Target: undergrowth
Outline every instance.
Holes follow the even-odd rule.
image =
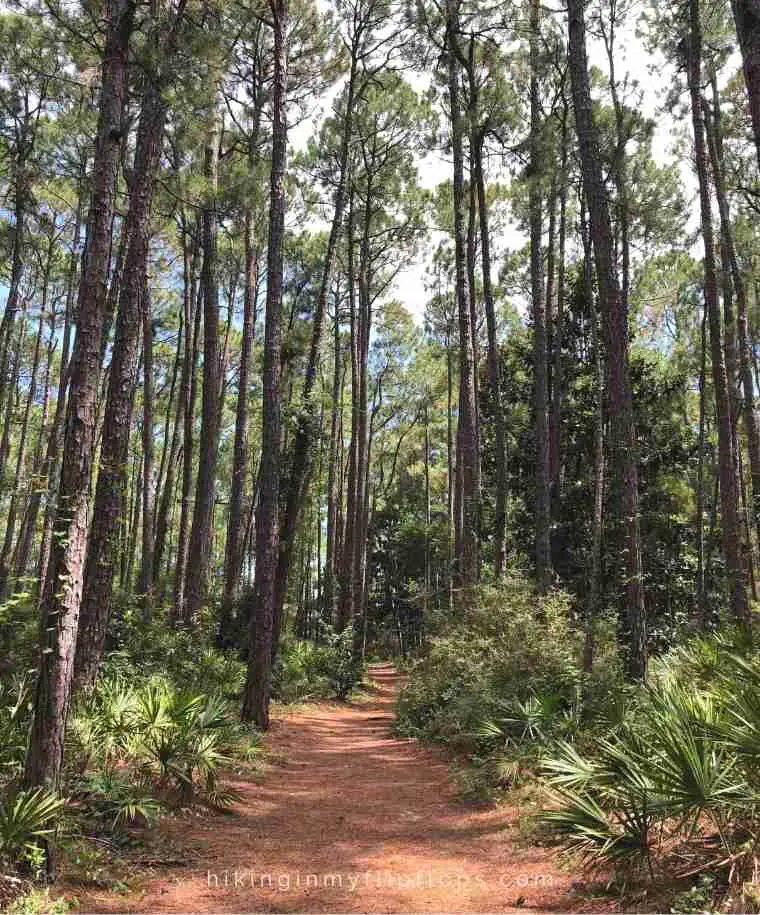
[[[465,796],[490,801],[517,792],[538,810],[526,827],[535,842],[558,845],[573,867],[599,873],[625,894],[644,886],[674,911],[760,911],[760,655],[729,636],[695,638],[652,662],[647,686],[625,682],[617,652],[612,621],[598,623],[594,675],[585,677],[580,666],[581,636],[568,597],[558,591],[538,600],[528,583],[514,577],[499,588],[480,588],[468,605],[441,619],[428,651],[411,666],[410,678],[398,701],[400,733],[445,743],[468,761],[456,776]]]

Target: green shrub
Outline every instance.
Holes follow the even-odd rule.
[[[449,742],[466,751],[479,752],[485,744],[498,741],[500,734],[484,735],[484,722],[497,722],[514,713],[521,703],[552,702],[557,711],[570,708],[578,695],[580,680],[578,641],[570,635],[570,604],[566,595],[558,591],[538,601],[528,582],[514,577],[498,588],[481,588],[473,605],[437,623],[440,634],[433,638],[428,654],[412,667],[408,684],[402,690],[399,701],[399,729],[404,734]]]
[[[7,915],[49,915],[65,915],[73,906],[77,905],[77,900],[69,901],[62,896],[51,898],[49,888],[33,888],[28,892],[15,899],[6,910]]]
[[[78,767],[98,775],[81,786],[94,810],[111,816],[116,824],[140,818],[149,819],[159,808],[150,800],[155,791],[173,790],[183,802],[195,799],[217,806],[225,806],[233,798],[219,790],[220,770],[231,761],[230,752],[241,738],[242,726],[237,723],[232,704],[222,697],[178,690],[168,680],[156,679],[136,688],[119,677],[101,680],[92,694],[80,703],[70,729],[72,748],[78,753]]]
[[[338,632],[327,626],[323,626],[322,639],[319,644],[308,641],[284,639],[281,645],[273,674],[273,694],[275,698],[287,703],[319,698],[347,698],[361,679],[362,665],[353,660],[353,628],[349,626]]]
[[[543,762],[547,780],[554,793],[554,806],[543,813],[543,820],[558,832],[566,849],[579,854],[591,868],[611,864],[627,873],[641,868],[652,877],[682,845],[681,859],[698,863],[694,870],[723,870],[738,884],[753,871],[760,804],[760,666],[756,655],[737,654],[727,641],[698,639],[653,663],[648,687],[630,704],[620,724],[605,738],[599,738],[581,753],[570,741],[561,742]]]
[[[6,864],[14,865],[23,861],[32,861],[36,859],[37,841],[51,834],[55,828],[64,806],[65,800],[44,788],[26,790],[10,787],[5,790],[4,796],[0,797],[0,859]]]
[[[32,680],[27,674],[16,678],[9,682],[0,682],[0,780],[5,783],[14,780],[21,775],[26,749],[27,735],[32,709]]]
[[[282,702],[289,703],[325,697],[329,696],[329,685],[325,670],[327,665],[325,659],[326,647],[306,640],[295,640],[285,637],[281,645],[273,673],[273,696]]]
[[[335,631],[330,627],[326,627],[324,636],[326,644],[322,657],[323,671],[333,695],[337,698],[342,700],[346,699],[361,680],[362,672],[362,664],[353,657],[353,626],[349,625],[340,631]]]
[[[235,650],[212,647],[216,640],[216,620],[212,613],[202,610],[192,627],[175,627],[168,624],[167,611],[157,611],[150,623],[145,624],[141,607],[128,603],[115,613],[109,636],[109,650],[103,665],[102,674],[106,679],[117,675],[144,680],[153,676],[167,678],[180,688],[191,682],[195,689],[208,695],[220,694],[232,699],[239,695],[245,682],[246,667]]]

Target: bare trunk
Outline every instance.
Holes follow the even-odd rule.
[[[128,51],[135,7],[130,3],[113,2],[106,7],[107,33],[103,58],[96,155],[90,216],[90,247],[80,289],[76,340],[72,358],[61,478],[45,589],[43,593],[39,671],[24,777],[27,786],[45,785],[58,789],[77,637],[88,524],[88,499],[95,432],[95,413],[105,301],[105,284],[110,244],[110,230],[123,125],[122,120],[128,85]],[[47,859],[48,873],[54,877],[56,859],[51,852]]]
[[[0,600],[4,595],[10,570],[14,537],[19,508],[20,490],[26,455],[26,446],[31,408],[36,396],[38,371],[44,322],[44,311],[48,279],[46,275],[44,282],[42,311],[39,318],[29,386],[22,419],[16,456],[15,470],[7,516],[4,539],[0,553]]]
[[[615,265],[609,205],[598,150],[598,137],[592,109],[586,46],[583,0],[569,0],[568,9],[569,32],[569,62],[584,189],[588,203],[591,235],[602,311],[607,362],[607,400],[609,421],[610,517],[609,533],[611,544],[611,554],[619,565],[616,575],[625,633],[628,674],[636,678],[645,677],[647,662],[646,620],[644,602],[638,491],[637,446],[629,365],[629,333],[627,307],[619,285]]]
[[[750,350],[747,327],[748,302],[745,283],[737,258],[721,159],[719,151],[720,144],[717,102],[717,86],[714,86],[715,112],[715,122],[706,117],[705,123],[714,183],[719,209],[723,249],[727,259],[737,303],[738,359],[739,377],[744,396],[743,413],[746,428],[752,486],[752,517],[760,540],[760,435],[755,408],[755,391],[752,374]]]
[[[697,625],[702,632],[707,630],[706,575],[704,518],[705,510],[704,483],[704,456],[706,437],[706,357],[707,307],[705,303],[701,325],[701,340],[699,386],[699,417],[697,491],[697,548],[698,552],[697,579]]]
[[[314,316],[308,362],[304,379],[301,408],[290,454],[290,472],[285,489],[285,509],[282,519],[280,550],[276,583],[273,651],[277,650],[279,640],[291,558],[301,507],[304,503],[310,475],[319,414],[315,402],[315,384],[320,360],[321,344],[329,295],[338,245],[343,229],[343,217],[346,203],[350,145],[353,132],[353,114],[357,66],[356,49],[353,47],[344,115],[338,166],[339,170],[338,184],[335,194],[333,216]]]
[[[530,258],[533,320],[534,324],[534,407],[536,458],[535,493],[535,557],[536,583],[539,593],[545,593],[550,587],[552,578],[550,532],[550,475],[549,458],[547,304],[544,298],[542,239],[542,200],[541,181],[543,153],[542,149],[539,76],[540,6],[539,0],[531,0],[530,43],[531,72],[530,83],[530,107],[531,111],[529,183],[530,238],[531,253]]]
[[[172,617],[174,621],[182,617],[185,600],[185,587],[193,478],[193,453],[195,414],[195,405],[197,397],[197,367],[202,311],[196,292],[196,266],[199,254],[200,224],[199,220],[196,226],[196,237],[190,272],[186,271],[185,289],[186,327],[185,363],[183,371],[182,397],[184,406],[183,419],[183,465],[180,519],[179,523],[176,568]],[[187,234],[183,233],[183,245]]]
[[[230,642],[232,619],[238,597],[243,561],[243,521],[245,492],[248,479],[249,460],[248,449],[249,403],[249,373],[255,333],[257,282],[257,261],[256,242],[253,236],[253,215],[249,209],[245,218],[245,272],[244,307],[233,454],[233,463],[225,556],[225,576],[219,632],[219,643],[227,646]]]
[[[153,88],[146,95],[140,117],[127,223],[123,230],[129,239],[121,280],[117,318],[103,424],[103,437],[99,463],[94,512],[87,553],[75,676],[79,685],[90,685],[94,682],[102,659],[113,600],[113,584],[119,552],[120,530],[124,515],[130,438],[142,327],[142,314],[150,236],[150,214],[156,174],[160,159],[166,108],[158,90]]]
[[[337,466],[339,459],[338,436],[339,430],[338,411],[341,398],[342,366],[342,356],[340,339],[339,298],[336,297],[335,308],[333,358],[333,384],[331,406],[330,436],[328,460],[327,501],[327,536],[324,581],[324,600],[325,616],[330,624],[334,623],[337,609],[336,602],[337,544],[338,510],[339,491],[337,487]]]
[[[467,273],[465,210],[467,205],[464,175],[464,128],[460,97],[460,71],[458,37],[460,32],[459,15],[459,0],[446,0],[446,52],[448,91],[451,122],[451,137],[453,157],[453,194],[456,290],[459,325],[460,389],[457,440],[457,471],[460,475],[461,511],[462,516],[461,533],[457,543],[456,570],[458,584],[465,588],[476,583],[479,576],[480,463],[477,447],[477,412],[475,382],[475,366],[470,303],[471,291]]]
[[[690,0],[689,7],[688,75],[691,100],[696,165],[700,191],[700,211],[704,250],[704,294],[708,315],[712,361],[712,369],[718,419],[719,464],[723,546],[733,615],[737,623],[749,632],[750,616],[742,567],[738,512],[738,490],[733,450],[729,390],[721,334],[721,325],[714,246],[713,220],[701,99],[702,51],[701,15],[698,0]]]
[[[153,431],[153,319],[149,284],[146,281],[142,311],[143,339],[143,427],[142,431],[143,461],[142,552],[138,592],[142,598],[144,619],[149,620],[153,611],[154,549],[154,515],[155,493],[153,475],[154,452]]]
[[[217,210],[218,162],[221,127],[218,115],[214,110],[205,152],[204,173],[209,185],[210,198],[203,210],[203,262],[201,278],[204,309],[203,385],[199,464],[195,501],[188,552],[186,598],[183,610],[183,620],[186,624],[192,621],[209,599],[208,574],[212,551],[213,515],[216,496],[216,471],[218,459],[220,428],[220,390],[221,384],[219,326],[219,301],[217,267]]]
[[[279,553],[280,448],[281,443],[280,352],[285,201],[285,177],[287,150],[287,38],[288,0],[272,0],[274,40],[274,72],[272,94],[273,122],[270,191],[270,216],[268,249],[263,378],[262,443],[256,528],[256,552],[255,607],[251,615],[252,626],[248,673],[241,712],[243,720],[252,721],[262,729],[268,729],[275,605],[275,585]]]
[[[760,0],[732,0],[732,7],[743,60],[743,67],[749,100],[749,105],[758,160],[760,165]]]

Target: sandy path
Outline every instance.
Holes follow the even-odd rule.
[[[232,815],[208,819],[168,821],[166,828],[174,842],[186,848],[188,867],[164,870],[148,880],[139,895],[88,894],[81,905],[102,912],[449,912],[564,911],[580,909],[582,901],[572,895],[572,878],[552,863],[554,852],[515,844],[515,810],[474,809],[457,798],[446,761],[414,741],[392,737],[393,703],[401,678],[391,666],[377,665],[370,672],[378,687],[373,703],[357,705],[323,704],[276,722],[267,742],[283,756],[283,764],[269,768],[262,786],[245,780],[234,784],[242,797]]]

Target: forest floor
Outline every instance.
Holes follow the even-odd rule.
[[[450,761],[443,752],[392,734],[395,696],[403,677],[390,665],[375,665],[369,670],[374,686],[370,700],[342,703],[321,703],[282,713],[274,722],[267,741],[271,761],[262,780],[234,778],[230,785],[241,795],[230,814],[212,817],[167,817],[159,828],[176,855],[167,866],[124,877],[128,881],[120,894],[67,886],[79,900],[79,911],[116,912],[368,912],[410,912],[611,911],[612,901],[558,866],[554,850],[532,846],[519,832],[520,808],[506,806],[484,808],[461,801],[452,780]]]

